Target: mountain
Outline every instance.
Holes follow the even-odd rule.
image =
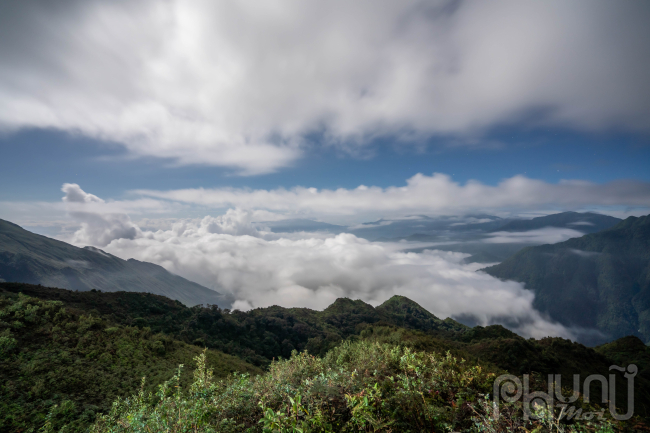
[[[549,313],[552,318],[566,325],[595,329],[604,334],[602,339],[609,340],[629,335],[637,336],[646,343],[650,343],[650,216],[628,218],[609,229],[551,245],[544,245],[525,248],[500,264],[483,269],[489,274],[502,279],[519,281],[535,293],[534,305],[538,310]]]
[[[357,236],[376,241],[393,242],[404,240],[412,242],[430,243],[433,245],[409,247],[406,251],[419,253],[426,249],[436,249],[471,254],[465,261],[489,264],[502,261],[526,247],[544,243],[535,237],[501,236],[505,239],[495,240],[495,236],[505,232],[523,232],[546,228],[570,228],[582,234],[596,232],[613,226],[622,220],[621,219],[595,213],[564,212],[552,215],[530,219],[505,219],[485,214],[449,217],[449,216],[430,217],[424,216],[414,216],[399,220],[380,220],[355,227],[351,232]]]
[[[383,324],[448,335],[466,330],[466,326],[451,319],[441,320],[416,303],[404,297],[395,296],[376,308],[362,301],[340,298],[322,312],[305,308],[287,308],[276,306],[254,309],[246,312],[223,310],[215,306],[190,308],[162,296],[145,293],[123,292],[104,293],[98,292],[78,292],[17,283],[0,283],[0,293],[20,293],[41,299],[59,301],[72,308],[85,311],[92,311],[95,315],[110,316],[110,320],[125,326],[147,327],[154,332],[161,332],[181,341],[204,346],[237,356],[248,362],[258,366],[266,366],[275,358],[290,356],[292,350],[308,350],[312,353],[323,354],[343,340],[359,332],[359,326],[366,324]]]
[[[190,306],[200,304],[230,305],[229,301],[222,295],[217,292],[173,274],[155,264],[130,259],[126,261],[93,247],[78,248],[69,244],[29,232],[10,222],[0,220],[0,281],[20,282],[85,291],[93,289],[104,291],[122,291],[147,292],[166,296]]]
[[[593,233],[610,228],[619,223],[621,219],[605,215],[589,212],[584,213],[570,212],[559,213],[535,218],[527,220],[515,220],[507,222],[506,224],[492,230],[493,231],[511,231],[515,232],[533,230],[547,227],[570,228],[585,233]]]
[[[635,414],[647,418],[650,407],[650,358],[647,347],[633,336],[593,349],[561,338],[525,339],[498,325],[469,328],[449,319],[441,320],[408,298],[395,296],[376,308],[359,300],[340,298],[323,311],[275,306],[246,312],[223,310],[216,306],[190,308],[162,296],[131,292],[78,292],[17,283],[0,283],[0,431],[37,431],[48,419],[54,431],[82,432],[95,419],[106,427],[95,431],[132,431],[133,422],[152,423],[161,412],[120,416],[106,415],[109,401],[120,396],[112,410],[147,408],[170,396],[174,399],[169,408],[175,416],[164,417],[165,429],[173,429],[167,422],[201,420],[212,422],[227,417],[211,431],[250,431],[264,416],[258,402],[285,410],[290,397],[305,404],[315,400],[327,402],[329,415],[336,405],[336,419],[349,420],[351,415],[345,394],[367,396],[370,402],[382,396],[388,404],[401,403],[386,413],[414,413],[413,404],[451,405],[437,416],[423,418],[468,423],[476,413],[468,408],[468,393],[478,385],[481,394],[492,392],[493,379],[506,371],[514,375],[531,374],[531,391],[546,388],[546,374],[573,375],[610,374],[609,365],[636,363],[640,370],[635,380]],[[127,401],[123,398],[136,391],[139,378],[146,375],[145,392],[172,376],[175,363],[185,364],[179,383],[173,378],[167,391],[153,398],[138,396]],[[200,366],[194,371],[195,385],[187,387],[194,363],[188,362],[202,350],[196,346],[206,347],[206,363],[218,378],[236,370],[253,374],[229,376],[212,387],[205,385],[210,376]],[[259,365],[269,370],[265,373],[253,365],[214,349],[222,347],[238,357],[263,360]],[[432,369],[452,376],[444,380],[421,379],[423,373]],[[616,387],[616,404],[626,408],[626,387]],[[423,431],[420,424],[396,424],[394,431]],[[441,396],[451,392],[463,399],[429,396],[434,385]],[[187,402],[177,403],[181,391],[194,393]],[[259,385],[264,394],[250,395]],[[206,406],[194,407],[194,402],[208,401]],[[412,395],[404,393],[420,383]],[[151,423],[151,431],[165,430]],[[188,427],[182,431],[207,431]],[[209,408],[209,414],[193,410]],[[411,374],[410,381],[398,375]],[[211,407],[221,401],[226,407]],[[626,380],[619,374],[617,384]],[[600,394],[596,383],[594,396]]]

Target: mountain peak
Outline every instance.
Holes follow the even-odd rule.
[[[333,313],[338,314],[351,311],[352,312],[363,312],[374,313],[374,307],[366,302],[359,300],[353,300],[349,298],[337,298],[331,305],[326,308],[323,312],[328,313]]]
[[[393,316],[396,321],[402,326],[421,329],[461,331],[467,328],[465,326],[449,318],[443,321],[416,302],[406,297],[398,295],[395,295],[376,308],[377,311],[384,314]]]

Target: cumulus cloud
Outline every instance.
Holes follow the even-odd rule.
[[[217,217],[205,216],[197,225],[195,220],[187,219],[179,221],[172,226],[172,232],[178,235],[182,235],[192,233],[199,235],[214,234],[228,234],[238,236],[248,235],[249,236],[258,236],[259,232],[251,223],[253,213],[239,209],[228,209],[225,214]]]
[[[598,184],[582,181],[563,181],[553,184],[519,175],[502,181],[496,186],[486,185],[476,181],[469,181],[463,185],[452,180],[448,175],[436,173],[431,176],[418,174],[406,180],[406,185],[383,188],[362,186],[352,189],[341,188],[336,190],[297,187],[290,189],[259,190],[228,188],[206,189],[202,188],[165,191],[140,190],[135,192],[141,195],[183,203],[188,203],[214,207],[239,207],[247,209],[263,209],[288,212],[301,212],[322,215],[357,215],[378,214],[382,216],[412,214],[460,214],[476,210],[493,211],[501,209],[522,209],[538,208],[549,205],[572,209],[588,206],[647,206],[650,201],[650,183],[637,181],[615,181],[603,184]]]
[[[104,200],[101,199],[93,194],[87,193],[81,189],[81,187],[77,184],[64,183],[61,190],[65,193],[65,196],[61,199],[65,202],[72,203],[104,203]]]
[[[74,233],[72,240],[73,244],[103,246],[108,245],[112,240],[125,238],[128,239],[135,239],[139,232],[139,228],[133,224],[128,216],[120,214],[109,214],[103,215],[87,212],[80,212],[76,211],[69,214],[81,224],[81,228]]]
[[[265,173],[290,164],[310,145],[308,138],[317,133],[325,142],[355,152],[377,136],[394,136],[398,142],[420,141],[434,135],[452,135],[457,142],[473,142],[489,127],[515,122],[593,130],[615,127],[633,131],[650,130],[650,59],[646,53],[650,35],[648,2],[594,2],[590,0],[529,2],[508,1],[480,2],[406,0],[316,1],[279,0],[274,2],[211,0],[128,1],[69,0],[17,2],[3,5],[0,20],[0,128],[6,131],[32,127],[56,128],[123,143],[132,154],[170,158],[182,164],[206,164],[233,167],[245,174]]]
[[[115,239],[133,239],[140,233],[140,229],[133,223],[128,215],[121,213],[101,213],[87,208],[89,204],[105,204],[105,201],[94,195],[84,192],[79,185],[66,183],[61,190],[66,194],[62,199],[68,206],[69,215],[82,225],[73,235],[71,241],[76,244],[85,245],[105,246]]]

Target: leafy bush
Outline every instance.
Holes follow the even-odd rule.
[[[346,342],[321,358],[294,351],[291,359],[274,362],[267,373],[257,377],[235,374],[224,380],[214,381],[203,354],[196,357],[197,367],[194,373],[194,382],[185,393],[180,386],[179,373],[160,387],[156,395],[142,391],[130,398],[117,400],[109,414],[99,417],[91,433],[152,432],[346,432],[501,431],[553,428],[557,431],[565,431],[565,427],[549,414],[538,421],[525,423],[520,417],[520,408],[512,405],[501,407],[503,415],[497,422],[487,395],[491,390],[495,376],[452,356],[421,352],[394,345],[365,342]],[[611,431],[608,421],[597,425],[581,426],[592,430],[597,427]]]

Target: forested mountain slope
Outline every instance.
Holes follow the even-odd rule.
[[[650,342],[650,216],[630,217],[609,229],[560,243],[526,248],[498,265],[487,267],[484,271],[498,278],[525,283],[525,287],[535,292],[534,307],[543,312],[548,312],[553,319],[566,325],[597,329],[604,334],[603,340],[610,340],[629,335],[639,336],[646,343]]]
[[[322,312],[305,308],[285,308],[277,306],[255,309],[247,312],[224,310],[216,306],[202,307],[198,306],[188,307],[164,297],[150,294],[129,292],[102,293],[97,291],[81,292],[12,283],[0,283],[0,292],[21,293],[42,299],[62,301],[66,305],[108,317],[111,321],[129,326],[149,327],[154,332],[161,332],[183,341],[221,350],[260,366],[268,365],[273,358],[289,357],[292,350],[308,350],[312,353],[321,354],[351,335],[359,333],[365,324],[385,324],[448,334],[465,330],[465,326],[451,319],[441,320],[414,302],[404,297],[395,296],[377,308],[358,300],[340,298]]]

